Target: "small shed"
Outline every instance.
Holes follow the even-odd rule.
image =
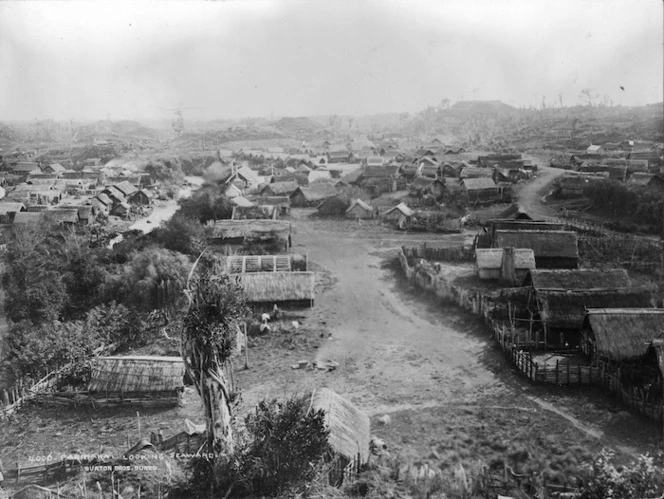
[[[152,194],[148,191],[144,189],[141,189],[128,196],[128,200],[131,204],[147,206],[151,204],[152,198]]]
[[[232,274],[233,277],[237,276],[239,282],[242,287],[247,298],[248,303],[268,308],[276,304],[282,307],[314,307],[314,282],[315,274],[311,272],[256,272],[254,273]]]
[[[598,309],[589,309],[585,316],[582,331],[582,350],[592,359],[602,359],[621,362],[638,360],[644,357],[652,341],[660,336],[664,328],[664,310],[652,308],[600,308]]]
[[[483,177],[481,178],[463,178],[460,183],[462,187],[466,191],[471,202],[492,202],[498,200],[500,197],[500,190],[491,177]]]
[[[307,207],[316,206],[326,199],[337,195],[337,191],[333,184],[328,182],[318,182],[308,187],[300,186],[290,197],[292,206]]]
[[[357,473],[362,466],[368,462],[370,454],[370,420],[369,416],[348,400],[328,388],[319,388],[312,391],[310,407],[315,411],[323,411],[325,415],[325,423],[329,433],[328,440],[334,456],[334,465],[330,473],[330,484],[337,486],[342,484],[347,469]]]
[[[535,291],[535,299],[538,316],[544,324],[545,336],[547,343],[552,344],[576,346],[581,343],[581,330],[587,309],[602,308],[652,308],[650,289],[644,288],[630,288],[628,289],[603,289],[563,290],[544,289]]]
[[[602,146],[600,145],[591,145],[587,148],[586,153],[589,154],[597,154],[601,152],[602,148]]]
[[[130,211],[131,210],[130,205],[125,202],[120,202],[115,205],[112,209],[110,214],[125,218],[129,215]]]
[[[354,199],[350,206],[346,211],[346,217],[356,219],[368,219],[373,218],[374,212],[373,208],[360,199]]]
[[[317,208],[319,215],[326,216],[337,216],[345,214],[349,206],[348,202],[341,196],[337,195],[329,198],[320,203]]]
[[[579,256],[577,234],[571,231],[556,231],[524,230],[520,231],[510,230],[496,230],[492,247],[497,248],[511,247],[516,248],[528,248],[534,251],[537,268],[577,268]]]
[[[385,220],[392,221],[399,223],[406,218],[412,216],[413,212],[406,204],[402,202],[395,206],[389,209],[382,214],[382,218]]]
[[[184,389],[183,381],[185,372],[184,364],[181,357],[131,356],[124,357],[97,357],[92,360],[92,370],[88,390],[89,394],[95,399],[96,403],[162,405],[177,405]]]
[[[636,189],[658,191],[664,190],[664,181],[659,175],[637,172],[631,175],[627,181],[627,185]]]
[[[529,249],[501,248],[494,248],[492,249],[476,249],[475,254],[476,258],[475,265],[476,275],[483,280],[499,280],[511,285],[516,284],[520,284],[530,270],[535,269],[535,259],[533,250]]]

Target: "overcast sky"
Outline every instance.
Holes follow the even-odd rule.
[[[191,118],[233,118],[251,116],[288,116],[417,111],[443,100],[498,99],[516,106],[558,103],[560,92],[565,105],[577,103],[583,87],[611,98],[616,104],[639,105],[663,100],[663,0],[588,0],[342,1],[242,1],[216,2],[179,1],[159,2],[0,2],[0,119],[88,119],[169,118],[169,113],[155,108],[187,108],[184,115]]]

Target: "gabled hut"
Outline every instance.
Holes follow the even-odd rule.
[[[537,290],[534,297],[537,309],[537,314],[544,325],[546,342],[551,344],[575,346],[580,344],[580,333],[587,309],[602,308],[652,308],[651,291],[645,288],[632,288],[628,289],[595,289],[573,290],[557,290],[549,289]]]
[[[316,206],[326,199],[337,195],[337,191],[332,183],[324,182],[319,182],[307,187],[299,187],[290,196],[292,206],[305,207],[309,207]]]
[[[475,254],[475,270],[478,277],[483,280],[499,280],[506,283],[515,284],[522,282],[526,275],[530,270],[535,269],[535,259],[533,250],[529,249],[499,248],[492,249],[476,249]]]
[[[516,248],[529,248],[534,251],[537,268],[577,268],[579,259],[577,233],[569,231],[552,231],[530,230],[517,231],[511,230],[496,230],[492,245],[495,248],[511,247]]]
[[[262,189],[261,194],[264,196],[289,196],[297,190],[299,186],[297,182],[293,181],[287,181],[285,182],[273,182],[267,185]]]
[[[345,214],[349,206],[348,201],[341,196],[337,195],[329,198],[320,203],[317,208],[318,214],[322,216],[339,216]]]
[[[463,178],[460,183],[461,187],[466,191],[471,202],[493,202],[500,199],[500,190],[491,177],[484,177],[482,178]]]
[[[91,377],[88,386],[88,393],[95,399],[96,403],[162,405],[175,405],[179,403],[184,387],[183,381],[185,370],[182,358],[177,357],[128,356],[126,357],[97,357],[93,359]]]
[[[240,246],[265,245],[270,245],[288,251],[291,245],[291,226],[289,222],[278,220],[254,220],[217,220],[214,224],[210,243],[227,247],[228,248]]]
[[[386,211],[382,214],[382,218],[385,220],[391,221],[399,223],[408,217],[412,216],[413,212],[405,203],[399,203],[398,205],[391,208]]]
[[[345,213],[347,218],[358,219],[368,219],[373,218],[374,212],[373,208],[360,199],[355,199]]]
[[[237,277],[239,283],[243,289],[249,303],[264,308],[272,308],[276,303],[280,308],[289,307],[314,307],[314,282],[315,274],[311,272],[256,272],[254,273],[232,274],[233,277]]]
[[[328,388],[320,388],[312,391],[310,404],[311,410],[325,412],[325,425],[329,431],[328,441],[333,453],[334,465],[330,473],[330,484],[337,486],[342,484],[346,470],[359,471],[360,467],[368,462],[370,454],[370,417],[349,401]]]
[[[582,329],[582,350],[592,359],[601,359],[619,362],[638,361],[644,357],[652,341],[660,336],[664,329],[664,309],[646,308],[599,308],[588,310],[585,316]]]

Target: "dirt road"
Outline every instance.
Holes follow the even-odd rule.
[[[553,218],[557,217],[556,211],[543,203],[542,198],[546,195],[549,184],[557,178],[565,173],[565,170],[554,168],[547,166],[544,161],[534,159],[538,165],[538,176],[533,180],[522,185],[517,193],[517,200],[533,218],[542,219]]]

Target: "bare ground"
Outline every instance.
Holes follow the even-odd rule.
[[[404,234],[374,222],[312,220],[307,210],[294,210],[294,252],[307,253],[317,272],[316,307],[303,313],[299,328],[254,338],[249,353],[250,370],[242,370],[240,358],[235,376],[243,393],[238,413],[239,419],[262,399],[302,394],[316,387],[328,386],[349,398],[371,415],[373,432],[387,441],[390,451],[406,460],[424,460],[444,470],[462,462],[469,467],[480,462],[498,468],[503,461],[522,470],[545,473],[551,479],[562,481],[604,445],[616,449],[622,458],[656,449],[660,439],[657,425],[625,411],[604,395],[591,390],[533,386],[522,379],[508,365],[481,321],[453,306],[443,305],[406,282],[395,262],[396,248],[412,240],[461,244],[464,235]],[[127,436],[133,443],[138,435],[136,409],[44,408],[37,405],[24,409],[14,420],[0,423],[0,454],[6,466],[19,460],[25,466],[29,454],[59,454],[74,448],[82,452],[97,452],[102,448],[120,453],[126,449]],[[179,431],[185,417],[202,423],[200,404],[195,393],[188,389],[184,407],[167,410],[140,410],[143,435],[161,429],[167,437]],[[290,368],[299,360],[334,360],[340,364],[335,371]],[[392,423],[380,426],[378,416],[390,414]]]

